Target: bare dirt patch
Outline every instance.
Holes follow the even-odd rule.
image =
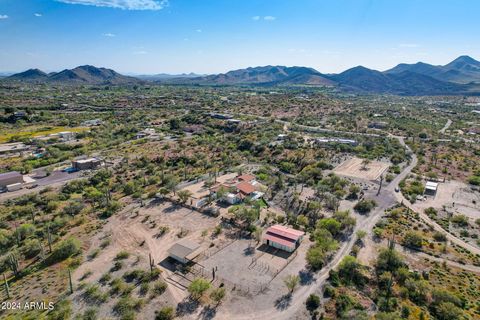
[[[436,209],[441,209],[444,207],[450,212],[454,214],[464,214],[473,220],[479,218],[480,218],[480,192],[473,190],[466,184],[462,182],[453,180],[443,183],[439,183],[435,197],[429,197],[424,201],[418,201],[413,205],[415,209],[422,212],[427,208],[432,207]]]
[[[332,171],[339,175],[340,175],[358,178],[368,180],[376,180],[388,169],[389,165],[388,163],[377,161],[370,161],[366,164],[363,159],[354,157],[343,162]]]
[[[203,251],[212,248],[226,241],[223,232],[219,237],[212,238],[212,231],[219,222],[219,218],[213,218],[168,202],[154,203],[142,208],[135,204],[129,205],[120,213],[112,217],[100,232],[92,238],[90,247],[87,252],[87,256],[101,247],[106,240],[110,243],[104,248],[100,250],[94,258],[87,259],[74,273],[72,277],[76,288],[81,282],[98,283],[103,274],[111,273],[112,278],[120,277],[126,272],[136,269],[149,270],[149,252],[154,260],[155,266],[161,270],[161,278],[166,279],[174,272],[163,267],[162,262],[168,258],[168,249],[181,238],[189,239],[200,244]],[[185,298],[188,294],[185,289],[168,284],[167,291],[152,303],[146,304],[142,311],[153,318],[154,311],[159,309],[159,304],[165,304],[174,305]],[[117,271],[112,271],[116,255],[122,251],[130,253],[129,258],[123,261],[123,267]],[[109,299],[107,303],[100,306],[99,315],[110,317],[114,299]],[[75,304],[81,310],[85,303],[82,298],[80,288],[74,298]],[[89,275],[85,280],[85,274]],[[161,233],[162,227],[165,231]]]

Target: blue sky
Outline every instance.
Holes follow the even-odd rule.
[[[381,70],[387,69],[399,63],[423,61],[435,64],[444,64],[464,53],[480,60],[480,18],[480,1],[476,0],[167,0],[0,0],[0,71],[21,71],[34,66],[50,72],[85,64],[108,67],[124,73],[180,73],[184,72],[215,73],[251,66],[266,65],[309,66],[326,73],[337,72],[359,65]]]

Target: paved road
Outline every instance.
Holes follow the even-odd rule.
[[[322,132],[342,134],[356,135],[363,136],[378,137],[382,137],[382,135],[378,134],[369,133],[355,132],[335,130],[317,126],[309,126],[292,123],[293,122],[278,119],[274,119],[275,122],[279,123],[284,125],[284,129],[286,129],[285,125],[286,126],[294,127],[310,131],[318,132]],[[235,115],[246,116],[254,117],[263,120],[269,120],[272,118],[262,116],[243,113],[235,113]]]
[[[53,187],[55,188],[61,186],[67,182],[73,180],[77,179],[82,177],[83,172],[79,171],[79,172],[70,173],[59,171],[53,171],[49,176],[40,179],[36,179],[38,186],[34,188],[29,189],[25,188],[15,191],[11,192],[7,192],[0,194],[0,203],[10,199],[16,198],[30,193],[37,193],[42,190],[48,187]]]

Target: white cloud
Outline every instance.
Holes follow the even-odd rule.
[[[10,17],[7,15],[0,15],[0,19],[7,19]]]
[[[267,16],[261,17],[263,16],[253,16],[251,19],[255,21],[258,21],[264,19],[262,20],[268,21],[272,21],[276,20],[276,17],[272,16]]]
[[[115,37],[116,35],[112,33],[104,33],[103,36],[108,37]]]
[[[73,4],[86,5],[102,7],[107,7],[128,10],[160,10],[168,5],[168,0],[55,0],[58,2]]]
[[[144,55],[148,53],[149,52],[142,50],[138,50],[140,51],[134,51],[133,54],[136,55]]]
[[[38,13],[34,13],[34,16],[37,17],[42,17],[42,14]]]
[[[201,29],[197,29],[196,31],[197,33],[201,33],[203,31]]]

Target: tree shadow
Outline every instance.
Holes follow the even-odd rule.
[[[198,308],[200,304],[197,300],[194,300],[189,297],[187,297],[177,305],[176,312],[176,314],[180,317],[182,316],[191,314],[195,312]]]
[[[248,247],[244,249],[244,254],[245,256],[249,256],[254,254],[256,250],[255,246],[248,246]]]
[[[216,307],[213,307],[209,305],[203,308],[199,315],[201,320],[210,320],[215,318],[217,311]]]
[[[304,269],[300,271],[299,270],[299,275],[300,279],[299,283],[303,286],[312,284],[317,279],[314,277],[314,273],[310,270]]]
[[[173,204],[173,202],[171,205],[163,210],[164,213],[171,213],[176,211],[181,208],[181,206],[177,204]]]
[[[292,295],[293,294],[289,293],[282,296],[275,301],[275,307],[279,310],[285,310],[290,306],[292,299]]]

